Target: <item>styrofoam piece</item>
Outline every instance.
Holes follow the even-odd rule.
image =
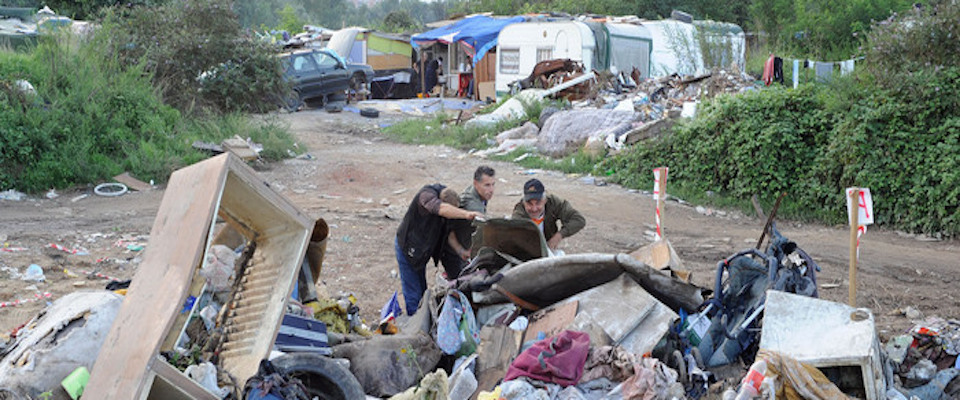
[[[623,274],[614,280],[565,299],[561,303],[579,301],[578,311],[571,328],[588,332],[591,324],[602,329],[612,340],[614,344],[619,344],[626,350],[635,354],[649,353],[668,330],[678,315],[647,292],[627,274]],[[591,338],[591,343],[596,343],[596,338]]]
[[[775,351],[821,369],[832,367],[859,367],[866,400],[881,400],[886,390],[880,359],[879,342],[875,332],[875,322],[873,314],[867,309],[850,307],[844,304],[772,290],[767,293],[760,345],[760,349]]]

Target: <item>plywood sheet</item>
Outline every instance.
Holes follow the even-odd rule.
[[[235,155],[226,153],[177,171],[172,175],[157,214],[144,258],[132,282],[127,295],[93,368],[84,397],[95,398],[138,399],[148,395],[156,373],[151,362],[157,355],[164,338],[183,327],[175,323],[180,310],[197,278],[196,273],[212,240],[212,228],[219,215],[231,225],[253,237],[257,244],[257,250],[247,272],[249,282],[245,282],[240,291],[251,290],[260,283],[269,289],[246,297],[245,305],[259,304],[254,313],[245,316],[258,328],[244,335],[229,335],[225,345],[238,351],[220,353],[224,369],[240,382],[255,374],[259,361],[268,354],[281,320],[285,299],[289,296],[305,251],[313,221],[294,206],[289,200],[272,190],[254,171]]]

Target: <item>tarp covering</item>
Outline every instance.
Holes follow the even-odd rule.
[[[508,18],[494,18],[481,15],[466,18],[452,24],[413,36],[410,42],[416,48],[433,44],[438,41],[445,44],[458,42],[464,45],[465,50],[473,59],[474,66],[491,48],[496,46],[498,36],[500,31],[509,24],[526,21],[526,17],[520,16]]]

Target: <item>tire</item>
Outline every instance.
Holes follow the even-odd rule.
[[[379,111],[375,109],[369,108],[365,108],[360,110],[360,115],[365,117],[372,118],[378,118],[379,114]]]
[[[120,183],[103,183],[98,185],[94,189],[94,193],[100,196],[109,197],[115,197],[120,196],[128,192],[128,187]]]
[[[292,90],[283,98],[282,105],[283,109],[291,113],[296,112],[302,108],[304,104],[303,100],[300,96],[299,92]]]
[[[307,389],[308,394],[313,398],[323,400],[344,400],[365,399],[364,390],[354,375],[347,369],[329,357],[311,353],[289,353],[272,360],[273,365],[287,376],[299,379]]]

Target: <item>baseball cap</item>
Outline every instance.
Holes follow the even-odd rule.
[[[542,183],[537,179],[530,179],[524,184],[523,188],[523,200],[526,201],[533,199],[539,199],[543,197],[545,189]]]

